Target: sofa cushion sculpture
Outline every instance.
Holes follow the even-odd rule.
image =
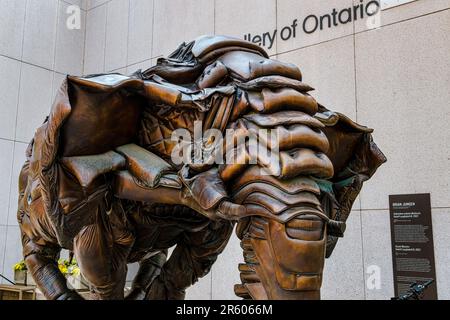
[[[104,74],[82,77],[68,76],[59,90],[49,116],[37,131],[27,151],[27,160],[20,174],[18,219],[21,229],[25,261],[37,284],[48,299],[79,299],[78,294],[69,288],[55,263],[62,248],[74,252],[84,277],[91,283],[95,299],[123,299],[128,262],[139,262],[140,267],[127,299],[183,299],[186,289],[207,273],[228,242],[235,224],[244,252],[244,261],[239,266],[242,283],[235,285],[236,295],[248,299],[319,299],[324,259],[330,256],[338,238],[343,236],[346,220],[364,181],[368,180],[386,159],[372,141],[371,130],[319,105],[309,93],[313,89],[302,82],[302,74],[296,66],[273,60],[258,46],[241,40],[222,36],[205,36],[181,45],[167,58],[160,58],[156,66],[130,75]],[[180,149],[179,130],[188,134],[196,148]],[[277,151],[274,158],[263,152],[253,153],[252,138],[261,149]],[[213,132],[212,136],[196,134],[198,123],[203,132]],[[230,155],[235,161],[210,161]],[[226,132],[232,132],[224,140],[215,139]],[[189,161],[198,156],[199,149],[202,161]],[[174,246],[174,252],[167,258],[167,250]],[[174,161],[177,154],[187,161]],[[275,131],[275,139],[267,137]]]

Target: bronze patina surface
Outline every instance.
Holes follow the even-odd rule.
[[[302,74],[297,66],[270,59],[264,50],[249,42],[222,36],[205,36],[181,45],[167,58],[160,58],[156,66],[130,75],[104,74],[81,77],[68,76],[59,90],[49,116],[37,131],[27,151],[27,158],[20,175],[18,220],[20,224],[25,261],[37,284],[48,299],[80,299],[80,295],[68,288],[56,262],[62,248],[74,252],[84,277],[92,284],[94,299],[183,299],[187,288],[209,272],[218,255],[224,250],[235,226],[244,254],[244,261],[239,266],[242,283],[235,285],[236,295],[248,299],[319,299],[324,262],[345,230],[345,222],[363,185],[386,159],[372,140],[371,129],[359,125],[343,115],[321,106],[309,93],[313,88],[302,82]],[[194,136],[193,143],[200,143],[204,160],[224,153],[237,156],[243,162],[177,162],[172,158],[180,143],[172,135],[180,128]],[[268,149],[277,145],[279,153],[275,161],[270,161],[262,154],[253,157],[247,136],[257,137]],[[195,139],[195,121],[200,121],[203,132],[212,129],[220,133],[233,129],[233,134],[221,144],[212,139]],[[140,267],[128,296],[124,297],[127,263],[139,262]],[[277,131],[275,142],[262,135],[268,131]],[[167,249],[176,246],[168,259]],[[229,142],[244,141],[240,146]]]

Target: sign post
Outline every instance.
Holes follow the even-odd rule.
[[[430,194],[412,194],[410,195],[393,195],[389,196],[390,215],[394,279],[395,295],[397,296],[405,294],[409,289],[411,284],[415,282],[421,284],[431,279],[435,281],[424,293],[423,300],[436,300],[437,296],[434,253],[433,235],[431,213]]]

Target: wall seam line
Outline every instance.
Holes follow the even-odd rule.
[[[275,0],[275,30],[279,29],[278,28],[278,0]],[[277,60],[278,58],[278,37],[276,37],[275,40],[275,48],[276,52],[275,52]]]
[[[364,247],[364,235],[363,228],[364,230],[363,217],[363,213],[364,212],[360,211],[360,225],[361,245],[361,251],[362,257],[361,255],[362,263],[362,270],[363,276],[362,274],[363,284],[363,292],[364,300],[367,300],[366,287],[366,283],[365,272],[366,268],[365,264]]]
[[[104,43],[103,48],[103,68],[102,73],[105,73],[106,71],[106,51],[107,43],[108,25],[108,19],[109,9],[109,5],[111,1],[109,1],[102,4],[106,6],[106,10],[105,27]]]
[[[318,42],[313,44],[307,45],[281,52],[277,53],[277,55],[281,55],[294,52],[298,50],[309,48],[320,45],[335,41],[344,39],[345,38],[351,37],[355,34],[351,33],[342,36],[331,39]]]
[[[56,9],[56,19],[54,27],[54,35],[53,60],[51,68],[52,70],[50,71],[54,72],[56,68],[56,61],[57,47],[58,37],[60,33],[58,30],[59,21],[60,15],[60,9],[61,3],[64,1],[60,0],[57,2]],[[53,85],[53,78],[52,80],[52,87]]]
[[[360,224],[361,252],[362,274],[362,279],[363,295],[365,301],[367,298],[366,290],[365,269],[364,243],[363,222],[363,217],[361,196],[358,197],[359,206]],[[356,28],[355,21],[353,21],[353,32],[352,36],[353,44],[353,51],[354,85],[354,92],[355,114],[355,121],[358,122],[358,101],[357,94],[358,90],[357,81],[356,55]]]
[[[89,11],[86,9],[88,8],[84,9],[81,7],[83,6],[79,6],[75,4],[71,3],[66,0],[61,0],[61,1],[70,6],[76,6],[80,8],[80,10],[84,11],[85,12]]]
[[[413,17],[400,20],[383,25],[381,27],[377,28],[370,28],[354,33],[357,35],[364,33],[382,29],[388,27],[392,26],[417,19],[431,15],[436,14],[438,14],[442,12],[450,10],[450,8],[446,8],[442,9],[426,13]]]
[[[128,0],[128,7],[127,30],[126,53],[125,66],[125,70],[124,74],[125,74],[129,73],[127,71],[129,55],[129,44],[130,32],[130,28],[131,4],[131,0]]]
[[[97,5],[87,9],[87,11],[89,11],[97,8],[103,5],[107,4],[113,0],[109,0],[107,1],[106,1]]]
[[[1,57],[13,60],[21,63],[24,64],[42,69],[48,71],[56,73],[63,75],[66,75],[66,73],[65,73],[51,69],[47,67],[42,66],[26,61],[12,57],[2,54],[0,54],[0,58]]]
[[[86,9],[84,16],[85,16],[84,27],[83,47],[82,62],[82,75],[86,74],[85,73],[86,52],[87,33],[88,31],[87,26],[88,28],[88,12]]]
[[[214,16],[213,17],[214,21],[213,26],[213,32],[215,36],[216,34],[216,0],[214,0],[213,5],[214,6],[213,13]]]
[[[5,243],[3,257],[2,274],[5,273],[6,249],[8,238],[9,225],[8,224],[10,211],[11,193],[11,187],[13,175],[14,161],[15,145],[15,141],[13,143],[13,151],[11,164],[10,181],[10,185],[8,195],[8,212],[6,218]],[[20,64],[19,83],[17,96],[16,111],[15,123],[14,134],[14,139],[16,141],[17,132],[18,108],[20,100],[20,95],[22,83],[22,75],[23,67],[22,63]],[[22,32],[21,56],[21,60],[23,59],[24,43],[26,25],[26,21],[28,5],[28,0],[26,0],[24,13],[23,20],[24,26]]]
[[[155,2],[158,0],[153,0],[152,7],[152,31],[151,48],[150,56],[149,60],[153,59],[154,46],[154,42],[155,24]],[[143,60],[142,62],[144,62]]]

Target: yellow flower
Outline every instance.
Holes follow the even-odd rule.
[[[72,271],[72,275],[77,276],[81,275],[80,274],[80,269],[77,267],[75,267]]]
[[[61,264],[59,264],[59,269],[63,275],[67,274],[68,273],[68,269],[65,265]]]
[[[59,259],[58,263],[58,267],[61,273],[65,276],[70,276],[72,275],[77,276],[80,274],[80,270],[77,264],[75,259],[71,259],[73,260],[69,263],[69,261],[65,259]]]
[[[26,265],[24,261],[22,261],[20,262],[15,264],[13,268],[15,272],[16,271],[22,271],[27,270],[27,269]]]

